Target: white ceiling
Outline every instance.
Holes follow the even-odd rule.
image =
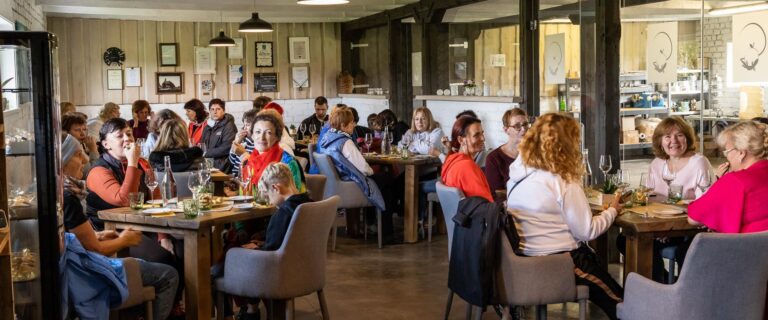
[[[293,0],[115,0],[37,0],[48,15],[108,19],[175,21],[205,21],[216,22],[220,21],[220,11],[223,16],[223,20],[229,22],[241,22],[249,18],[252,11],[259,12],[260,17],[270,22],[345,22],[402,6],[419,0],[350,0],[350,4],[330,6],[305,6],[296,4]],[[645,20],[651,21],[699,19],[702,6],[699,0],[670,0],[651,4],[622,8],[622,19]],[[448,10],[445,15],[443,22],[456,23],[480,21],[503,17],[519,15],[518,0],[489,0]],[[750,0],[708,0],[703,2],[705,13],[711,9],[763,2]],[[580,0],[540,0],[540,9],[546,9],[566,4],[580,3]]]

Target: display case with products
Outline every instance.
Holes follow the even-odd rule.
[[[0,32],[0,100],[4,109],[0,118],[0,138],[4,151],[0,159],[0,207],[5,226],[0,225],[0,308],[0,319],[62,319],[62,314],[59,266],[59,258],[62,250],[63,222],[61,209],[62,193],[60,154],[61,137],[59,113],[56,39],[54,35],[46,32]]]

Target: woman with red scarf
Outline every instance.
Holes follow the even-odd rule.
[[[193,99],[184,104],[184,109],[189,120],[188,131],[190,139],[190,144],[194,146],[198,145],[201,141],[202,136],[206,123],[207,114],[205,105],[199,99]]]

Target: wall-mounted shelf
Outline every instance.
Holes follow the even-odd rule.
[[[623,116],[641,115],[646,114],[665,114],[669,113],[669,109],[665,107],[656,107],[652,108],[621,108],[619,113]]]
[[[620,144],[620,150],[626,150],[641,149],[652,148],[652,143],[638,143],[636,144]]]

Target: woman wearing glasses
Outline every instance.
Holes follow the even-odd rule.
[[[519,155],[518,146],[530,126],[527,114],[523,109],[517,108],[513,108],[505,112],[502,118],[504,131],[508,138],[507,142],[488,154],[485,164],[485,174],[489,185],[492,191],[501,190],[505,190],[507,182],[509,178],[509,167]]]

